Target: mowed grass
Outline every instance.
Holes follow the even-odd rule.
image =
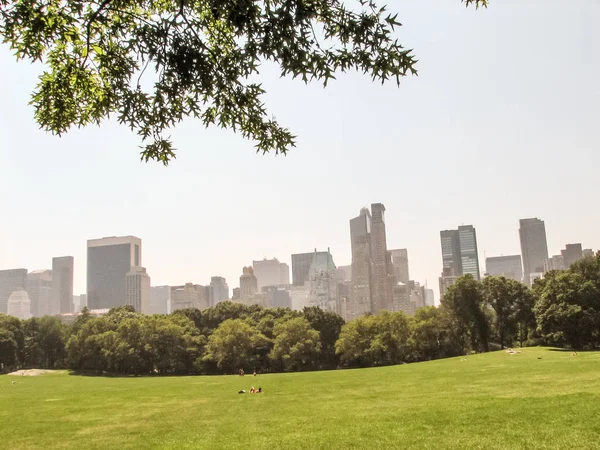
[[[0,376],[0,449],[240,449],[505,449],[600,449],[600,352],[590,352],[572,356],[570,352],[539,348],[527,348],[514,355],[501,352],[422,363],[373,369],[252,376],[110,378],[77,376],[61,373],[35,377]],[[249,389],[252,385],[263,387],[263,394],[236,394],[239,389]]]

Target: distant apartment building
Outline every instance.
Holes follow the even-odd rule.
[[[316,306],[322,309],[337,312],[338,288],[338,284],[336,274],[336,268],[329,250],[326,252],[315,252],[313,260],[309,272],[308,288],[309,292],[309,302],[310,306]]]
[[[545,226],[544,221],[536,218],[529,218],[519,220],[520,225],[519,232],[521,248],[521,253],[523,260],[523,279],[525,284],[532,285],[531,274],[536,274],[543,273],[544,267],[544,263],[548,258],[548,251]]]
[[[170,290],[171,312],[181,309],[195,308],[201,310],[203,310],[209,307],[209,300],[207,297],[207,291],[205,286],[197,285],[190,283],[186,283],[185,285],[177,286],[171,286]]]
[[[73,295],[73,301],[72,299],[73,305],[73,313],[76,314],[80,313],[84,306],[86,306],[85,303],[85,295]]]
[[[350,282],[352,278],[352,274],[351,265],[347,265],[349,266],[338,266],[336,269],[336,276],[338,281],[341,282]]]
[[[12,293],[18,291],[27,291],[27,279],[28,273],[27,269],[20,268],[18,269],[0,270],[0,313],[7,313],[8,309],[8,300]]]
[[[142,266],[141,239],[133,236],[125,236],[123,237],[110,237],[92,240],[88,240],[87,253],[87,292],[88,308],[93,309],[107,309],[127,304],[127,296],[126,279],[127,275],[133,268]]]
[[[398,312],[403,312],[408,315],[414,315],[418,306],[411,300],[411,296],[410,287],[402,282],[398,282],[393,288],[393,306],[392,310]]]
[[[583,252],[583,257],[586,258],[590,257],[594,257],[595,255],[594,251],[591,249],[584,249]]]
[[[151,314],[166,314],[170,313],[170,302],[171,286],[152,286],[150,290],[151,308]]]
[[[453,269],[447,268],[443,270],[442,274],[439,278],[439,282],[440,302],[447,290],[447,289],[455,283],[458,276],[453,275]]]
[[[211,276],[210,289],[211,296],[210,301],[210,306],[214,306],[223,301],[229,300],[229,288],[225,278],[220,276]]]
[[[301,311],[305,307],[310,306],[310,299],[308,283],[306,285],[296,286],[292,285],[290,290],[291,304],[292,304],[291,308],[294,310]]]
[[[565,268],[564,259],[562,255],[555,255],[550,258],[547,259],[544,263],[543,269],[543,273],[550,272],[548,271],[555,270],[565,270]]]
[[[250,267],[243,267],[243,272],[240,278],[240,298],[250,297],[258,293],[258,284],[257,279],[254,273],[253,267],[249,266]]]
[[[262,288],[262,293],[266,295],[267,306],[271,308],[292,308],[292,301],[291,297],[290,292],[286,287],[279,286],[266,286]]]
[[[285,263],[279,262],[277,258],[269,259],[265,259],[258,261],[253,261],[252,267],[257,280],[257,285],[258,291],[261,291],[263,287],[268,286],[288,285],[290,281],[289,278],[289,266]]]
[[[565,268],[567,269],[575,262],[583,258],[583,253],[582,244],[578,243],[574,244],[566,244],[565,249],[560,251],[563,258]]]
[[[52,271],[48,269],[44,270],[36,270],[29,273],[27,277],[27,291],[30,301],[31,315],[34,317],[42,317],[46,315],[50,315],[55,313],[52,307],[52,290],[53,286]]]
[[[393,271],[396,281],[402,282],[404,284],[408,284],[410,280],[409,271],[408,254],[407,249],[395,249],[389,251],[392,263]]]
[[[523,278],[521,255],[508,255],[510,256],[486,257],[486,274],[492,276],[501,276],[521,282]]]
[[[144,267],[133,267],[126,276],[126,304],[134,307],[135,311],[145,314],[152,314],[151,301],[151,280]]]
[[[52,259],[52,301],[51,314],[59,314],[72,312],[73,304],[72,305],[73,289],[74,267],[74,258],[71,256],[65,256],[63,257],[56,257]]]
[[[425,288],[424,287],[424,292],[423,294],[426,306],[435,306],[435,297],[433,289]]]
[[[31,303],[28,294],[24,289],[19,291],[13,291],[10,296],[7,303],[7,314],[14,317],[24,320],[31,318]]]

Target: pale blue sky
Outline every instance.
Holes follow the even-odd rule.
[[[205,130],[199,122],[187,121],[172,133],[179,157],[167,168],[155,163],[140,163],[137,135],[113,123],[74,131],[60,139],[37,129],[28,101],[40,67],[15,62],[6,46],[0,46],[0,269],[22,267],[31,270],[50,267],[53,255],[75,256],[75,293],[85,293],[86,239],[131,234],[143,239],[143,259],[154,284],[208,283],[211,275],[225,275],[231,288],[237,287],[242,267],[255,259],[274,256],[289,263],[291,253],[330,248],[337,265],[350,264],[349,220],[372,201],[386,204],[388,248],[408,248],[411,277],[436,289],[441,265],[439,230],[472,223],[477,230],[482,272],[485,252],[488,256],[519,253],[518,218],[537,216],[545,220],[550,254],[557,254],[565,243],[580,242],[587,248],[600,249],[600,213],[597,208],[600,131],[600,3],[596,0],[492,0],[488,10],[465,9],[457,0],[402,0],[387,3],[404,25],[397,37],[418,55],[419,76],[405,79],[402,86],[373,84],[368,77],[349,73],[325,88],[278,77],[278,71],[265,67],[266,102],[271,113],[298,135],[298,146],[286,157],[254,154],[253,143],[220,128]]]

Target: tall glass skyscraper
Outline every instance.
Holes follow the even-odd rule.
[[[88,240],[87,259],[87,300],[89,309],[106,309],[127,304],[127,294],[126,277],[132,268],[141,266],[141,239],[131,236],[111,237],[93,240]]]
[[[477,244],[476,231],[472,225],[458,226],[458,230],[444,230],[440,232],[443,266],[442,277],[453,278],[468,274],[472,275],[476,280],[480,280],[480,273]]]
[[[545,225],[543,220],[535,218],[529,218],[519,220],[520,226],[519,231],[524,272],[523,276],[525,284],[531,285],[531,274],[540,273],[544,271],[544,263],[548,258],[548,252]]]

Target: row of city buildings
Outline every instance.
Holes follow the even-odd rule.
[[[581,243],[566,244],[560,255],[549,256],[545,225],[544,221],[537,218],[528,218],[519,220],[519,234],[521,251],[520,255],[485,257],[485,275],[494,276],[502,276],[522,282],[530,287],[536,278],[541,278],[547,272],[551,270],[564,270],[569,268],[571,264],[585,257],[594,255],[594,251],[590,249],[584,249]],[[477,244],[476,229],[471,225],[464,225],[455,230],[444,230],[440,232],[443,268],[439,281],[440,295],[443,296],[446,291],[455,281],[459,277],[466,274],[471,274],[477,281],[481,279]]]
[[[29,271],[25,269],[0,270],[0,311],[23,319],[48,315],[60,315],[66,320],[73,319],[85,305],[94,314],[100,315],[117,306],[128,305],[145,314],[166,314],[178,309],[195,308],[202,310],[229,299],[247,305],[257,304],[266,307],[284,307],[300,310],[305,307],[315,306],[338,313],[347,320],[382,311],[402,311],[412,316],[420,306],[434,305],[434,291],[410,279],[408,249],[387,249],[387,242],[384,204],[375,203],[369,208],[362,208],[358,216],[350,220],[351,265],[336,267],[330,250],[291,254],[291,267],[276,258],[257,260],[242,269],[238,287],[230,291],[226,279],[220,276],[212,276],[208,285],[189,283],[173,286],[151,286],[151,278],[142,263],[142,240],[133,236],[111,237],[89,240],[87,244],[87,290],[85,294],[73,295],[74,258],[70,256],[52,258],[52,269]],[[485,275],[504,276],[530,284],[549,270],[568,268],[575,261],[593,253],[592,249],[583,249],[581,244],[567,244],[561,254],[549,257],[544,221],[535,218],[520,220],[520,236],[522,255],[487,257]],[[472,225],[461,225],[457,230],[441,230],[442,272],[439,280],[440,296],[462,275],[470,274],[477,280],[481,279],[476,231]]]

